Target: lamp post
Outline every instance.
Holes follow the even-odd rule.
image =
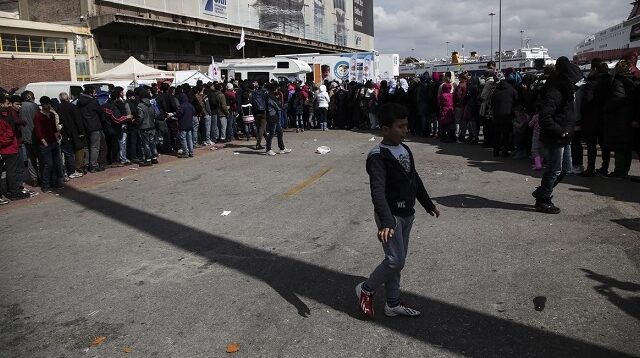
[[[446,48],[445,59],[449,59],[450,58],[449,55],[449,43],[451,42],[447,41],[446,42]]]
[[[494,57],[493,48],[493,18],[496,14],[492,12],[489,15],[491,19],[491,27],[490,31],[491,35],[490,44],[490,58],[492,61]]]
[[[414,51],[416,49],[412,48],[411,51],[412,56],[410,57],[415,58]]]
[[[521,38],[521,48],[525,47],[524,46],[524,40],[523,33],[524,35],[524,30],[520,30]]]
[[[501,63],[502,65],[502,60],[501,41],[501,34],[502,28],[501,24],[502,14],[502,0],[500,0],[499,3],[499,45],[498,64],[498,71],[502,71]]]

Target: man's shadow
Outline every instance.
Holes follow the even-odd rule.
[[[161,217],[101,196],[69,188],[60,193],[62,197],[130,227],[143,231],[159,240],[172,244],[178,249],[191,252],[207,259],[211,262],[229,268],[266,283],[295,308],[299,314],[305,317],[312,313],[300,297],[305,297],[357,319],[361,319],[354,287],[365,278],[344,273],[242,244],[221,236],[190,227],[175,221]],[[424,316],[415,319],[387,318],[382,313],[382,299],[376,306],[378,313],[373,324],[392,330],[402,335],[434,345],[460,355],[473,356],[555,356],[596,357],[608,356],[632,357],[631,355],[584,341],[526,325],[438,300],[403,291],[403,298],[421,308]]]
[[[587,277],[600,283],[599,285],[594,286],[594,290],[609,300],[613,304],[621,310],[631,316],[639,320],[640,320],[640,296],[625,298],[616,293],[613,289],[617,289],[630,292],[640,292],[640,284],[615,279],[608,276],[599,274],[587,269],[581,268],[582,271],[585,272]]]
[[[531,205],[524,204],[503,202],[469,194],[456,194],[458,195],[453,195],[434,198],[431,199],[444,206],[454,208],[480,209],[487,208],[521,211],[535,211],[535,208]]]

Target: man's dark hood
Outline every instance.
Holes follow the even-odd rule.
[[[563,56],[558,58],[556,62],[555,67],[556,72],[560,78],[566,81],[571,84],[575,84],[584,78],[582,72],[579,67],[569,61],[567,57]]]

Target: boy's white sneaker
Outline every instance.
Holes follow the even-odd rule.
[[[266,155],[270,156],[274,156],[277,154],[272,150],[268,150],[270,151],[266,152]]]
[[[282,150],[281,149],[279,153],[282,154],[286,154],[291,152],[292,150],[288,148],[286,148]]]
[[[404,303],[400,303],[399,305],[394,307],[390,307],[385,303],[384,311],[385,315],[389,317],[399,316],[416,317],[422,313],[408,306]]]

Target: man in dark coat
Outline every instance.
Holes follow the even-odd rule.
[[[514,109],[517,104],[518,98],[517,91],[505,80],[503,75],[499,73],[499,80],[492,97],[493,121],[493,130],[492,130],[494,145],[493,155],[497,157],[502,150],[502,157],[509,157],[509,139],[512,132],[512,125],[514,117]]]
[[[557,214],[561,211],[551,202],[553,189],[572,168],[571,155],[571,142],[575,124],[574,101],[574,96],[576,85],[583,77],[579,68],[569,62],[568,58],[562,56],[556,61],[554,73],[545,84],[542,93],[542,103],[539,114],[540,140],[548,153],[548,161],[547,168],[541,180],[541,185],[531,194],[536,198],[535,209],[541,212],[553,214]]]
[[[65,146],[74,153],[74,161],[73,165],[74,171],[68,174],[71,179],[80,177],[84,174],[83,170],[84,162],[84,150],[86,146],[85,135],[85,131],[80,110],[74,105],[70,103],[70,99],[68,94],[63,92],[59,94],[60,103],[56,109],[62,126],[61,130],[63,151],[68,149],[64,149]],[[68,168],[70,168],[72,163],[68,163]]]
[[[628,176],[632,160],[632,151],[635,145],[633,122],[638,120],[638,91],[640,87],[640,80],[635,77],[633,73],[634,66],[626,59],[621,59],[616,66],[615,73],[611,86],[610,95],[604,107],[604,139],[607,147],[611,150],[615,152],[615,171],[608,176],[616,178],[624,178]]]
[[[96,98],[96,89],[92,86],[86,86],[84,91],[78,99],[77,104],[82,116],[83,123],[89,142],[89,160],[90,172],[95,172],[103,170],[103,167],[99,166],[99,156],[101,157],[100,162],[106,161],[106,146],[102,144],[105,140],[102,125],[102,118],[103,114],[102,109]]]
[[[606,175],[608,172],[610,157],[610,151],[604,143],[603,132],[603,108],[607,98],[611,80],[608,70],[608,65],[601,60],[596,59],[591,62],[591,70],[584,85],[582,103],[580,107],[582,121],[582,129],[587,145],[587,167],[581,176],[591,177],[598,173]],[[596,170],[595,165],[597,153],[597,145],[600,145],[602,156],[602,164],[600,168]]]

